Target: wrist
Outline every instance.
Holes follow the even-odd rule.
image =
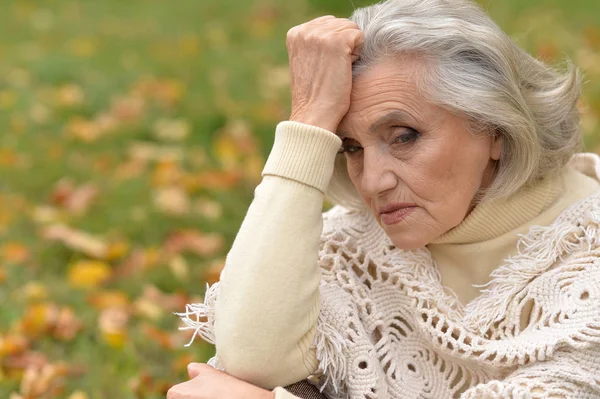
[[[339,124],[340,120],[341,119],[333,118],[330,116],[323,116],[316,114],[300,114],[292,113],[289,119],[289,121],[301,123],[321,128],[333,133],[335,133]]]

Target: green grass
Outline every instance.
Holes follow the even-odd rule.
[[[342,17],[367,1],[180,0],[26,1],[2,0],[0,18],[0,276],[0,352],[0,398],[19,391],[23,372],[8,364],[23,353],[3,354],[2,340],[12,333],[30,338],[26,350],[44,353],[49,363],[66,362],[73,370],[61,383],[62,391],[46,397],[66,397],[79,388],[91,398],[134,398],[130,383],[141,376],[146,390],[137,397],[164,398],[165,386],[185,379],[185,368],[172,363],[186,355],[203,362],[212,354],[212,346],[199,342],[185,349],[178,340],[172,349],[162,347],[143,327],[148,324],[175,335],[179,320],[171,314],[171,309],[158,303],[158,316],[152,317],[131,305],[125,309],[130,317],[122,347],[105,342],[99,320],[100,310],[88,303],[90,296],[112,289],[125,293],[132,303],[143,296],[143,286],[151,284],[164,293],[202,297],[209,266],[222,260],[245,213],[258,175],[256,170],[219,189],[188,183],[205,171],[223,170],[232,161],[231,174],[247,171],[249,162],[259,163],[268,154],[276,122],[287,118],[289,110],[286,68],[285,33],[292,26],[328,12]],[[587,149],[597,149],[600,130],[600,3],[593,0],[495,0],[484,4],[498,23],[529,51],[558,63],[567,56],[582,66],[587,77],[582,102]],[[74,287],[67,277],[71,265],[90,256],[71,247],[43,238],[44,223],[34,216],[49,207],[58,213],[54,220],[96,235],[107,242],[125,242],[129,247],[120,255],[104,261],[114,274],[136,251],[163,250],[170,234],[186,229],[223,236],[225,245],[205,255],[182,252],[189,274],[186,278],[177,277],[165,256],[155,265],[106,282],[88,290]],[[39,336],[18,326],[36,301],[72,309],[84,326],[73,339],[61,342],[46,331]],[[168,214],[155,205],[153,197],[164,186],[184,188],[183,193],[192,203],[199,199],[214,201],[222,207],[220,218],[192,209],[181,215]],[[56,183],[67,176],[77,185],[93,183],[100,192],[87,211],[79,215],[64,209],[56,195]],[[177,149],[183,156],[172,164],[149,161],[128,179],[124,168],[131,160],[130,150],[137,141]],[[111,116],[134,113],[127,122],[121,119],[111,131],[88,141],[72,136],[71,132],[98,128],[97,116],[107,112]],[[156,120],[185,120],[191,131],[185,139],[168,142],[153,133]],[[224,149],[216,144],[221,138],[235,137],[231,123],[242,120],[257,148],[244,154],[246,144],[228,141]],[[48,291],[45,300],[28,296],[32,281],[40,284]],[[10,254],[17,245],[30,254],[23,262]],[[78,118],[92,121],[90,125],[77,125]],[[143,103],[143,109],[135,111],[136,101]],[[112,106],[123,99],[130,105]]]

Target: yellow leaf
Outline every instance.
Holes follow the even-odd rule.
[[[38,301],[46,299],[48,295],[47,290],[44,284],[38,281],[31,281],[26,283],[22,290],[23,295],[26,301]]]
[[[99,317],[99,327],[103,340],[110,346],[117,348],[122,348],[127,338],[127,333],[126,328],[129,317],[129,315],[125,310],[117,308],[111,308],[102,311]]]
[[[17,354],[24,352],[29,346],[29,340],[22,335],[18,334],[10,334],[4,337],[0,336],[0,358]]]
[[[58,307],[54,304],[50,303],[37,303],[28,307],[26,313],[21,321],[20,328],[25,335],[30,336],[37,336],[48,332],[54,325],[58,317],[59,311]]]
[[[87,299],[91,302],[94,307],[98,309],[119,308],[124,308],[128,306],[130,302],[128,297],[124,292],[118,291],[112,290],[114,291],[101,291],[94,294]]]
[[[71,265],[68,275],[68,279],[71,285],[76,288],[82,288],[86,289],[93,288],[101,284],[111,277],[111,267],[103,261],[84,260]]]
[[[83,89],[79,86],[75,84],[67,84],[58,88],[56,94],[56,102],[61,106],[67,107],[71,107],[79,105],[83,103],[84,99],[84,94]]]
[[[123,257],[128,253],[129,249],[129,244],[124,241],[115,241],[117,242],[110,243],[107,250],[106,257],[107,260],[114,260],[119,259]]]
[[[78,390],[69,395],[68,399],[88,399],[89,397],[85,392]]]

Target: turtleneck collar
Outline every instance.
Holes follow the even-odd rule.
[[[482,202],[475,207],[460,224],[439,237],[430,244],[465,244],[486,241],[500,236],[532,220],[552,204],[564,189],[557,175],[544,178],[530,186],[524,187],[508,198]]]

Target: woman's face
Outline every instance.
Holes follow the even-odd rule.
[[[350,108],[338,128],[337,134],[343,139],[343,150],[347,159],[348,171],[351,180],[363,199],[394,244],[403,250],[423,247],[461,222],[472,208],[474,199],[479,190],[488,186],[492,179],[495,160],[500,158],[501,140],[490,135],[474,135],[468,129],[468,120],[424,100],[413,82],[424,66],[414,59],[406,59],[401,62],[394,60],[382,61],[358,76],[353,83]]]

